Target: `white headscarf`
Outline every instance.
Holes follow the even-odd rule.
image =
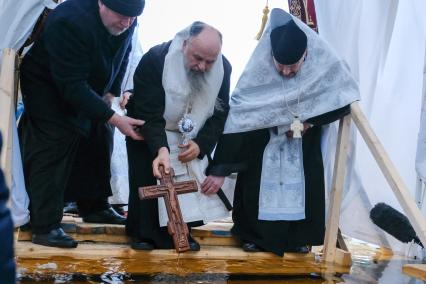
[[[191,112],[188,116],[195,124],[193,138],[203,126],[205,122],[213,113],[215,104],[223,79],[224,71],[223,67],[222,54],[219,53],[217,59],[210,70],[204,74],[205,79],[202,85],[200,92],[194,96],[190,97],[191,90],[190,81],[185,65],[183,50],[183,44],[189,37],[190,26],[177,33],[172,41],[165,59],[162,81],[163,87],[165,91],[165,110],[164,117],[166,121],[166,129],[171,130],[178,130],[177,124],[184,115],[187,110],[187,106],[191,97],[192,101],[192,108]]]
[[[353,78],[347,65],[343,60],[339,59],[333,49],[311,29],[297,18],[280,9],[273,9],[270,16],[270,20],[259,42],[247,64],[231,96],[230,109],[225,127],[225,133],[235,133],[286,125],[290,125],[293,118],[286,105],[286,100],[291,110],[297,110],[297,102],[300,94],[299,117],[303,122],[309,118],[343,107],[359,99],[358,85]],[[276,27],[283,25],[292,18],[307,36],[307,56],[299,72],[292,78],[283,78],[276,70],[271,53],[270,32]]]

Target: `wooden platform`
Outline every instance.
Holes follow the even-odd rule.
[[[31,236],[31,231],[16,231],[16,237],[17,241],[15,250],[17,262],[22,274],[27,275],[41,274],[46,275],[62,273],[73,273],[93,275],[98,275],[108,271],[129,273],[133,275],[149,275],[161,273],[179,275],[203,273],[250,275],[308,275],[312,273],[322,274],[349,273],[351,261],[350,254],[340,251],[337,254],[344,265],[332,265],[320,261],[321,256],[318,252],[306,254],[285,253],[283,258],[267,252],[251,253],[244,252],[230,233],[232,223],[226,222],[209,224],[192,230],[192,234],[201,246],[200,252],[187,252],[178,254],[173,250],[138,251],[131,249],[128,245],[128,239],[125,235],[124,226],[120,225],[89,224],[81,222],[80,218],[66,217],[63,221],[63,229],[81,243],[74,249],[60,249],[36,245],[30,242]]]
[[[125,272],[134,275],[156,274],[160,273],[182,275],[199,273],[239,274],[250,275],[305,275],[313,273],[348,273],[350,268],[341,266],[328,266],[321,262],[316,261],[314,253],[304,254],[294,254],[288,253],[282,258],[270,253],[246,253],[239,248],[220,246],[203,246],[199,252],[187,252],[179,255],[173,250],[136,251],[131,249],[126,245],[98,243],[82,243],[75,249],[61,249],[41,246],[25,241],[20,241],[16,247],[17,264],[24,269],[26,274],[41,273],[45,274],[70,273],[93,274],[101,274],[106,271]]]
[[[129,239],[126,235],[124,225],[91,224],[82,222],[81,218],[78,218],[70,216],[65,216],[62,223],[64,231],[78,241],[105,242],[119,244],[125,244],[129,243]],[[202,245],[225,246],[238,246],[238,242],[231,236],[230,229],[232,227],[232,223],[228,222],[217,222],[192,229],[192,236]],[[31,241],[31,231],[25,231],[19,230],[15,232],[17,241]]]
[[[421,280],[426,281],[426,264],[406,264],[405,266],[404,264],[402,271],[407,275],[411,276]]]

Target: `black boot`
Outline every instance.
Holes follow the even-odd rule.
[[[137,250],[152,250],[155,248],[153,243],[150,241],[144,239],[140,239],[132,238],[130,245],[132,249]]]
[[[191,251],[200,251],[200,246],[198,242],[193,239],[191,235],[188,236],[189,246]]]
[[[54,229],[49,232],[50,233],[42,234],[38,234],[34,233],[32,236],[32,243],[47,246],[65,248],[76,248],[78,244],[79,243],[65,233],[62,228],[57,228],[59,229]]]
[[[82,218],[84,222],[91,223],[115,224],[125,225],[126,219],[126,218],[120,215],[111,207],[110,208],[92,213],[91,213],[87,215]]]
[[[299,253],[305,254],[310,252],[310,247],[305,245],[306,246],[295,247],[291,249],[287,250],[286,251],[286,252]]]
[[[243,242],[242,247],[243,250],[247,252],[259,252],[264,251],[264,250],[260,248],[260,247],[253,243],[249,242]]]

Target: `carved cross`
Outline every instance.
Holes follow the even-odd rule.
[[[159,167],[162,177],[160,180],[160,185],[141,187],[138,190],[140,199],[150,199],[164,197],[165,204],[169,220],[167,225],[169,234],[172,236],[175,248],[178,253],[190,250],[188,238],[189,232],[187,225],[183,220],[177,196],[179,194],[194,192],[198,191],[198,187],[195,180],[173,183],[174,170],[170,167],[170,174],[165,174],[163,166]]]

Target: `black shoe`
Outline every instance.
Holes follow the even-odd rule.
[[[153,250],[154,248],[154,244],[150,242],[149,241],[136,239],[132,239],[131,243],[130,244],[131,248],[135,250]]]
[[[32,237],[32,241],[35,245],[36,244],[47,246],[65,248],[76,248],[78,244],[79,243],[65,233],[62,228],[57,228],[59,229],[54,229],[49,232],[50,233],[44,234],[33,234]]]
[[[89,215],[85,216],[82,218],[84,222],[91,223],[115,224],[117,224],[124,225],[126,221],[126,218],[120,215],[112,208],[109,208],[104,210],[89,214]]]
[[[64,204],[63,213],[72,214],[78,214],[78,210],[76,202],[67,202]]]
[[[188,238],[189,243],[190,251],[200,251],[200,246],[198,242],[193,239],[191,235],[189,235]]]
[[[260,252],[264,250],[260,248],[260,247],[253,243],[247,242],[246,242],[242,244],[242,249],[247,252]]]
[[[310,252],[310,248],[307,246],[299,246],[301,247],[296,247],[292,249],[286,251],[289,252],[296,253],[300,253],[305,254]]]

